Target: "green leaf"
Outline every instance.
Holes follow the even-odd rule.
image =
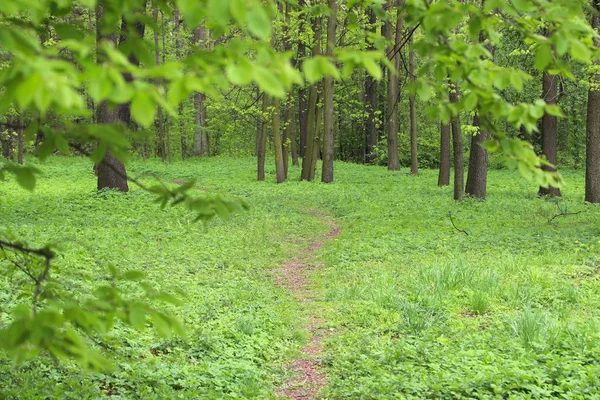
[[[578,40],[573,40],[571,43],[570,53],[575,60],[585,63],[589,63],[591,60],[591,52],[589,48],[584,44]]]
[[[18,87],[16,91],[16,99],[19,106],[22,110],[30,104],[43,82],[43,78],[41,74],[36,71],[27,77]],[[45,111],[44,109],[39,111]]]
[[[551,48],[549,44],[545,43],[538,47],[536,54],[535,63],[535,67],[540,71],[544,71],[551,62],[553,57]]]
[[[252,66],[248,63],[242,63],[238,64],[230,65],[226,68],[226,73],[228,78],[230,82],[236,85],[243,86],[249,84],[252,80]]]
[[[157,113],[157,109],[156,105],[149,94],[139,90],[133,99],[131,106],[131,110],[132,116],[137,123],[146,128],[150,127],[154,121]]]
[[[260,89],[271,95],[281,98],[285,97],[285,89],[283,85],[279,79],[269,70],[263,67],[257,66],[253,71],[253,76],[255,81],[258,85]]]
[[[266,12],[264,8],[261,4],[257,4],[249,10],[247,18],[248,30],[254,35],[259,38],[264,40],[268,39],[271,35],[271,21]]]
[[[36,169],[29,167],[20,167],[15,169],[16,180],[20,186],[27,190],[32,191],[35,189],[36,179],[35,175]]]

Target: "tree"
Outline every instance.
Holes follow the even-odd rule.
[[[184,111],[184,104],[183,102],[178,105],[178,115],[179,129],[181,149],[181,156],[182,160],[186,159],[188,151],[187,140],[185,132],[185,122],[183,117]],[[180,37],[181,27],[181,21],[182,23],[180,12],[178,8],[176,8],[173,13],[174,23],[175,48],[175,52],[176,60],[180,61],[182,54],[181,48],[182,42]]]
[[[541,141],[542,149],[542,153],[552,166],[544,166],[544,169],[552,172],[557,170],[553,167],[557,163],[557,142],[558,138],[557,129],[558,124],[557,117],[546,112],[542,117],[541,132],[542,136]],[[544,70],[543,75],[543,90],[542,97],[546,104],[555,105],[558,100],[558,76],[552,75],[548,72]],[[547,187],[541,186],[539,189],[539,195],[561,196],[560,189],[551,185]]]
[[[194,148],[193,154],[196,156],[204,156],[208,155],[208,138],[206,128],[207,121],[205,104],[206,98],[205,94],[198,91],[194,95],[195,125]],[[205,26],[201,24],[194,31],[194,37],[193,35],[194,44],[202,48],[206,48],[207,35],[207,31]]]
[[[310,84],[309,93],[306,122],[306,146],[302,163],[301,180],[313,181],[315,177],[315,172],[316,158],[318,157],[320,140],[319,133],[319,117],[317,119],[319,94],[319,84],[315,83]],[[313,40],[312,56],[316,57],[320,55],[321,47],[322,17],[314,17],[313,26],[314,35]]]
[[[365,151],[367,155],[372,155],[379,140],[379,136],[377,126],[378,96],[378,80],[369,74],[367,74],[365,80],[365,106],[367,111],[367,115],[365,121],[365,133],[366,149]],[[376,18],[373,9],[369,9],[367,13],[371,36],[374,36],[376,29]],[[372,51],[375,50],[374,44],[370,43],[368,49]]]
[[[157,151],[158,155],[162,160],[164,162],[166,158],[165,137],[165,127],[162,107],[158,104],[157,109],[158,133],[158,146]],[[153,12],[153,17],[155,26],[153,31],[155,55],[155,62],[158,67],[161,63],[160,53],[158,25],[159,26],[158,18],[159,12],[158,7],[155,6]]]
[[[124,164],[112,154],[110,148],[107,147],[103,158],[97,168],[97,186],[98,190],[107,189],[116,189],[123,192],[128,192],[129,189],[127,180],[127,176]],[[129,107],[126,104],[111,110],[107,102],[104,101],[98,105],[96,121],[100,124],[113,124],[120,121],[127,124],[129,122],[130,112],[128,112]],[[97,48],[100,49],[104,41],[114,46],[117,46],[117,33],[105,34],[102,33],[103,20],[105,16],[103,4],[99,4],[96,9],[97,43]],[[101,52],[97,56],[98,61],[101,62],[103,56]],[[122,30],[121,32],[122,38],[124,38]],[[122,25],[127,25],[124,21]]]
[[[410,93],[409,98],[410,133],[411,159],[411,175],[418,175],[418,155],[417,121],[416,98],[414,93]],[[416,79],[415,72],[415,55],[413,50],[411,49],[409,53],[409,73],[411,82],[414,84]],[[410,42],[412,46],[413,38],[411,34]]]
[[[477,129],[476,133],[471,136],[470,152],[466,185],[465,193],[473,197],[479,199],[486,199],[488,155],[487,151],[483,146],[484,142],[489,138],[489,135],[485,128],[481,127],[479,117],[476,113],[473,119],[473,126]]]
[[[459,115],[454,115],[451,119],[453,156],[454,176],[454,200],[461,200],[464,195],[464,155],[460,117]],[[459,95],[457,85],[451,85],[449,93],[450,103],[457,104]]]
[[[396,6],[395,27],[394,31],[391,22],[386,22],[386,32],[387,38],[392,44],[388,49],[389,58],[393,69],[388,69],[387,77],[388,81],[387,104],[386,133],[387,139],[388,169],[395,171],[400,169],[398,142],[398,133],[399,127],[397,106],[399,95],[399,80],[396,74],[400,67],[400,50],[403,26],[402,9],[399,5],[395,5],[395,1],[388,0],[388,8],[392,11],[392,7]]]
[[[450,182],[450,169],[451,159],[450,155],[451,149],[451,128],[449,124],[442,122],[440,132],[440,162],[438,180],[438,186],[448,186]]]
[[[275,156],[276,178],[277,183],[281,183],[286,180],[286,176],[283,157],[283,149],[280,130],[280,102],[279,98],[273,98],[272,115],[272,120],[273,142]]]
[[[600,67],[600,61],[596,60],[594,64],[594,71],[588,94],[586,139],[586,167],[585,190],[585,200],[592,203],[600,203],[600,73],[597,72]],[[592,27],[598,32],[600,32],[600,0],[592,0],[593,11],[592,18]],[[596,47],[600,47],[599,39],[595,38]]]
[[[264,92],[262,95],[262,112],[259,118],[259,121],[257,133],[257,140],[258,178],[259,181],[265,181],[265,163],[266,155],[267,133],[267,123],[266,119],[268,115],[269,99],[267,95]]]
[[[476,112],[473,119],[473,126],[478,130],[471,136],[470,147],[470,151],[466,187],[465,192],[472,197],[479,199],[486,199],[487,179],[488,157],[487,151],[484,147],[485,141],[489,139],[489,134],[485,128],[481,126],[479,115]],[[479,43],[485,43],[486,39],[484,34],[480,32]],[[488,45],[487,49],[493,56],[494,52],[493,47]]]
[[[333,76],[327,75],[324,81],[324,127],[322,180],[323,183],[329,183],[333,181],[334,177],[334,106],[333,93],[334,89]],[[326,57],[333,57],[335,48],[337,20],[337,0],[329,0],[328,5],[330,10],[330,14],[328,18],[327,31]]]

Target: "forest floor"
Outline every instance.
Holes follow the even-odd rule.
[[[335,184],[298,182],[298,171],[292,167],[289,183],[275,185],[273,168],[267,168],[267,182],[255,182],[255,160],[222,158],[162,164],[158,160],[132,162],[127,169],[133,177],[157,175],[170,182],[198,179],[196,195],[246,200],[251,210],[198,225],[183,207],[159,209],[150,195],[134,187],[129,194],[97,191],[89,162],[78,158],[56,158],[41,167],[45,174],[32,194],[18,188],[14,182],[3,182],[0,194],[0,228],[40,246],[50,241],[61,244],[54,274],[63,289],[84,298],[108,276],[108,267],[145,271],[147,284],[182,297],[183,306],[167,306],[167,312],[180,318],[188,328],[188,338],[162,338],[149,328],[141,332],[119,325],[101,339],[116,371],[102,375],[83,371],[75,364],[55,362],[43,356],[16,368],[0,353],[0,399],[45,398],[82,399],[248,398],[411,399],[436,398],[600,398],[600,207],[583,203],[583,171],[563,171],[567,182],[560,200],[538,199],[537,188],[512,171],[490,170],[487,201],[452,201],[452,187],[438,188],[436,171],[423,170],[418,177],[374,167],[337,163]],[[21,280],[17,273],[0,275],[0,326],[10,320],[13,307],[24,302]],[[577,214],[555,216],[563,210]]]

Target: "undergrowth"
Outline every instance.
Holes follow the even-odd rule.
[[[303,312],[286,291],[273,285],[269,269],[304,249],[311,238],[326,234],[328,226],[313,215],[315,209],[335,218],[343,233],[320,251],[324,266],[313,274],[318,290],[317,306],[323,309],[332,335],[326,341],[324,364],[329,377],[323,397],[332,398],[592,398],[600,396],[600,323],[600,208],[583,203],[583,173],[567,172],[563,203],[580,214],[560,216],[548,222],[558,211],[554,201],[537,198],[537,189],[509,171],[490,171],[487,201],[452,201],[451,187],[437,188],[435,171],[422,171],[418,178],[373,167],[336,163],[336,182],[330,185],[297,181],[299,170],[292,168],[289,183],[274,185],[274,168],[267,167],[267,182],[255,182],[254,160],[219,158],[163,164],[157,161],[135,161],[128,167],[131,176],[160,176],[166,181],[198,179],[198,190],[230,198],[244,198],[251,206],[250,211],[204,225],[191,223],[194,217],[177,208],[158,209],[149,196],[136,188],[127,194],[96,192],[91,166],[83,159],[59,158],[44,166],[45,176],[33,194],[18,189],[15,183],[4,183],[0,195],[1,227],[37,243],[59,242],[62,249],[57,265],[62,284],[75,293],[88,291],[105,276],[109,263],[120,269],[144,269],[152,285],[183,294],[184,305],[169,310],[187,323],[189,338],[164,340],[150,331],[138,332],[119,327],[100,341],[118,368],[113,374],[98,375],[43,357],[17,368],[0,355],[0,397],[11,398],[195,398],[271,398],[285,378],[284,367],[307,339],[299,329]],[[0,324],[8,320],[13,305],[25,301],[15,275],[0,278]],[[448,213],[468,235],[453,229]]]

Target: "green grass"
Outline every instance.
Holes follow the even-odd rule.
[[[298,170],[292,171],[291,182],[275,186],[272,168],[269,164],[267,182],[255,182],[254,160],[221,158],[166,164],[136,161],[128,167],[132,177],[155,173],[167,179],[198,179],[199,188],[231,198],[242,197],[252,206],[249,212],[203,225],[192,224],[193,216],[178,208],[159,209],[148,195],[135,188],[130,194],[95,193],[91,167],[85,160],[60,158],[42,167],[47,174],[33,194],[18,189],[15,183],[3,183],[0,195],[1,227],[24,237],[35,237],[35,245],[58,240],[64,249],[58,263],[62,281],[74,292],[86,293],[105,274],[107,263],[122,269],[144,269],[155,286],[186,292],[185,305],[173,310],[191,329],[188,341],[159,339],[151,330],[140,333],[119,327],[106,339],[119,370],[108,376],[81,372],[75,365],[57,364],[43,358],[16,368],[0,356],[0,398],[97,398],[109,392],[122,398],[269,398],[285,378],[284,366],[305,340],[298,328],[303,311],[284,290],[274,287],[268,269],[303,249],[310,238],[324,234],[329,227],[314,217],[314,208],[335,218],[343,233],[319,252],[325,266],[313,276],[320,295],[315,306],[323,309],[333,334],[326,342],[325,366],[330,377],[324,396],[331,398],[589,398],[600,397],[600,207],[583,204],[583,172],[567,170],[563,204],[580,213],[547,221],[559,210],[553,202],[536,198],[536,188],[511,171],[490,171],[487,201],[453,202],[450,188],[437,188],[435,171],[422,171],[419,177],[351,164],[336,164],[335,184],[297,182]],[[15,276],[0,278],[0,323],[7,320],[9,308],[21,301]],[[470,235],[455,231],[447,215],[451,212],[456,224]]]

